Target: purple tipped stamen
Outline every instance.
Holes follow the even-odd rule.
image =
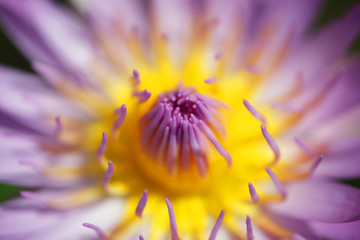
[[[259,197],[252,183],[249,182],[248,185],[250,195],[253,202],[256,203],[259,201]]]
[[[115,122],[112,130],[114,134],[115,132],[116,134],[116,132],[122,125],[125,119],[127,113],[127,109],[125,104],[123,104],[119,109],[115,110],[115,113],[118,113],[119,115],[118,119]]]
[[[232,165],[232,160],[231,156],[222,146],[217,140],[210,135],[207,135],[207,136],[210,141],[214,146],[216,149],[220,154],[227,162],[228,166],[231,167]]]
[[[212,143],[220,154],[224,157],[231,167],[232,161],[230,155],[213,136],[223,136],[225,131],[218,117],[220,113],[220,106],[216,101],[203,97],[190,88],[185,89],[181,88],[176,91],[167,93],[160,95],[152,110],[147,113],[140,121],[142,148],[154,162],[163,164],[172,176],[175,172],[184,171],[188,172],[192,166],[195,166],[202,177],[206,176],[208,169],[208,159],[207,152],[209,149],[209,143]]]
[[[100,240],[104,240],[106,239],[106,235],[104,233],[98,226],[88,223],[83,223],[82,225],[87,228],[91,229],[97,234],[98,238],[102,239]]]
[[[266,171],[271,178],[277,189],[282,196],[286,197],[286,192],[284,188],[276,176],[273,172],[273,171],[268,168],[266,168]]]
[[[264,125],[261,125],[261,127],[262,133],[268,144],[274,153],[275,157],[273,163],[271,164],[274,164],[279,160],[280,154],[279,148],[276,142],[272,136],[269,133]]]
[[[252,226],[251,219],[247,214],[246,220],[246,224],[247,236],[247,240],[253,240],[254,238]]]
[[[144,210],[147,203],[148,195],[148,191],[146,190],[144,190],[143,194],[140,200],[139,201],[136,209],[135,212],[138,217],[142,217],[142,214]]]
[[[149,92],[146,88],[144,91],[140,92],[136,92],[135,91],[134,96],[138,97],[138,102],[139,104],[142,103],[146,102],[151,96],[151,92]]]
[[[212,78],[209,78],[203,81],[207,84],[212,84],[216,82],[216,78],[214,77],[210,77]]]
[[[166,202],[168,209],[170,224],[172,239],[173,240],[180,240],[180,239],[177,232],[177,226],[174,212],[173,207],[170,201],[166,198]]]
[[[314,162],[311,168],[311,173],[313,173],[318,167],[322,161],[324,157],[323,154],[321,154],[318,159]]]
[[[220,60],[222,58],[222,54],[223,53],[219,52],[217,53],[216,53],[214,57],[215,57],[216,60]]]
[[[102,185],[104,189],[104,190],[108,192],[108,186],[111,178],[113,174],[114,168],[113,164],[110,160],[108,163],[108,167],[106,171],[102,181]]]
[[[244,99],[243,102],[244,105],[250,113],[264,125],[266,125],[266,121],[265,117],[252,106],[248,101]]]
[[[294,138],[294,140],[298,145],[304,152],[307,156],[311,157],[315,155],[315,153],[311,150],[313,149],[311,149],[299,139],[298,138]]]
[[[255,66],[246,66],[245,69],[246,70],[251,73],[255,74],[259,73],[259,69]]]
[[[145,240],[143,236],[141,235],[139,235],[139,240]]]
[[[133,77],[135,78],[139,78],[140,75],[139,75],[138,71],[134,69],[133,72]]]
[[[134,69],[133,72],[133,77],[134,83],[136,86],[140,84],[141,80],[140,81],[140,76],[138,71]]]
[[[97,151],[97,154],[96,154],[98,162],[101,162],[103,158],[103,156],[106,150],[108,139],[106,132],[103,132],[102,136],[102,140],[100,145]]]
[[[217,234],[219,230],[223,220],[224,216],[224,210],[222,210],[216,222],[216,223],[213,228],[211,234],[209,238],[209,240],[215,240]]]

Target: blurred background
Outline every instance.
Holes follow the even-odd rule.
[[[313,20],[313,24],[309,27],[308,32],[309,35],[316,33],[320,29],[324,27],[332,21],[342,16],[351,8],[357,3],[360,3],[360,0],[325,0],[322,8],[319,12],[315,19]],[[3,30],[0,25],[0,64],[5,65],[12,66],[12,67],[32,72],[29,61],[22,55],[12,43],[10,39],[6,36]],[[19,192],[24,189],[19,187],[0,183],[0,202],[3,202],[15,197],[19,196]],[[360,52],[360,35],[359,33],[356,39],[351,46],[348,51],[348,56],[358,55]],[[352,180],[348,180],[344,182],[355,187],[360,188],[360,179],[354,179]],[[55,0],[58,2],[67,6],[71,7],[67,0]],[[359,162],[359,168],[360,166],[360,160]]]

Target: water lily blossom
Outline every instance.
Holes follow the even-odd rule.
[[[0,21],[6,32],[31,63],[33,73],[20,71],[6,66],[0,66],[0,132],[1,138],[0,161],[0,181],[24,187],[21,196],[0,204],[0,239],[26,240],[105,239],[111,240],[136,239],[157,240],[201,239],[220,240],[243,239],[251,240],[282,239],[324,239],[343,240],[360,239],[360,190],[344,184],[341,180],[358,178],[360,174],[359,162],[360,134],[358,123],[360,116],[360,60],[356,57],[346,57],[347,49],[360,30],[360,5],[356,5],[343,16],[311,35],[307,31],[323,2],[311,0],[266,1],[262,0],[107,0],[72,0],[75,8],[71,9],[50,0],[0,0]]]

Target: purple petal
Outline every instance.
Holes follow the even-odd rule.
[[[83,25],[78,17],[59,5],[50,1],[40,0],[34,0],[32,1],[1,1],[0,4],[0,17],[7,30],[24,53],[32,60],[36,60],[56,66],[65,71],[79,71],[83,73],[87,72],[92,54],[90,45],[85,36],[90,36],[89,32]],[[62,40],[67,38],[67,41]]]
[[[323,176],[339,178],[347,179],[356,178],[360,175],[359,160],[359,155],[355,153],[351,154],[353,155],[336,156],[332,156],[326,157],[324,161],[320,164],[315,172],[316,176]]]
[[[6,67],[0,66],[0,72],[1,76],[0,81],[0,94],[5,101],[0,101],[0,109],[21,124],[43,133],[54,134],[54,122],[48,119],[45,114],[48,116],[52,114],[54,118],[59,115],[64,116],[76,116],[80,118],[84,118],[83,111],[82,111],[73,105],[68,104],[67,100],[63,99],[52,89],[47,86],[38,78],[30,74],[10,69]]]
[[[310,225],[314,231],[316,233],[320,236],[324,238],[327,238],[335,240],[351,240],[360,239],[360,221],[353,221],[355,222],[339,223],[328,223],[314,222],[310,223]]]
[[[103,232],[98,226],[88,223],[83,223],[82,225],[85,227],[89,228],[93,230],[94,230],[97,235],[101,240],[105,240],[106,238],[105,234]]]
[[[360,190],[337,183],[335,183],[311,179],[305,181],[289,185],[287,189],[287,198],[284,202],[272,205],[270,208],[274,212],[291,217],[310,220],[315,220],[327,222],[339,222],[354,221],[360,219],[360,207],[359,203],[360,199]]]
[[[51,214],[57,217],[58,221],[49,226],[38,231],[28,236],[27,239],[32,240],[49,239],[49,236],[54,236],[51,238],[60,239],[90,239],[94,238],[94,232],[86,229],[81,223],[90,222],[95,226],[96,226],[104,232],[111,231],[121,219],[124,213],[124,203],[118,199],[107,199],[96,204],[70,211],[56,212]],[[38,220],[33,221],[38,221],[42,218],[44,213],[38,215]],[[24,225],[30,225],[28,220]],[[32,222],[33,224],[37,223]]]

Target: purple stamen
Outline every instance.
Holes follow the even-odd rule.
[[[313,173],[315,171],[322,161],[324,157],[322,153],[319,157],[314,163],[311,168],[311,173]]]
[[[213,228],[211,234],[209,238],[209,240],[215,240],[217,233],[218,232],[223,220],[224,216],[224,210],[222,210],[216,222],[216,223]]]
[[[213,144],[216,149],[220,154],[227,162],[228,166],[231,167],[232,165],[232,160],[231,156],[222,146],[215,138],[210,135],[207,135],[208,138],[212,144]]]
[[[207,84],[212,84],[216,82],[216,78],[214,77],[210,77],[212,78],[209,78],[203,81]]]
[[[138,97],[138,102],[139,104],[142,103],[146,102],[151,96],[151,92],[149,92],[146,88],[144,91],[140,92],[135,92],[134,95]]]
[[[166,198],[166,202],[168,209],[169,216],[170,222],[170,226],[171,230],[172,240],[180,240],[180,239],[177,232],[177,226],[174,212],[173,207],[170,201]]]
[[[259,112],[245,99],[244,98],[243,103],[244,105],[250,113],[264,125],[266,125],[266,120],[264,116]]]
[[[177,153],[177,149],[176,134],[177,124],[175,119],[173,118],[170,132],[168,150],[168,170],[170,174],[173,174],[175,166],[175,162]]]
[[[106,239],[106,235],[104,233],[98,226],[88,223],[83,223],[82,225],[85,227],[93,230],[101,240],[105,240]]]
[[[140,123],[142,137],[141,138],[142,148],[155,162],[164,164],[168,171],[171,175],[182,170],[189,171],[191,166],[196,166],[200,175],[204,177],[207,173],[208,169],[208,161],[206,152],[209,147],[207,140],[207,135],[215,136],[221,134],[221,136],[225,135],[225,130],[217,116],[220,112],[218,109],[220,105],[214,100],[203,97],[195,93],[194,89],[190,88],[180,88],[177,90],[160,95],[153,109],[143,117],[141,118]],[[231,165],[231,157],[223,148],[218,146],[218,141],[211,137],[219,151]],[[212,102],[216,102],[216,107]]]
[[[307,155],[310,157],[314,156],[315,154],[310,148],[299,139],[298,138],[294,138],[294,140],[298,145],[306,154]]]
[[[203,140],[205,140],[205,139],[204,135],[196,124],[192,124],[192,127],[194,131],[194,134],[200,148],[201,149],[207,149],[208,147],[207,142]],[[207,158],[206,154],[202,154],[203,158],[204,158],[206,163],[207,163]]]
[[[139,75],[138,71],[134,69],[133,72],[133,77],[135,78],[139,78],[140,75]]]
[[[164,104],[162,103],[160,103],[157,107],[152,110],[140,119],[140,123],[144,123],[144,122],[148,121],[158,115],[160,114],[158,113],[164,110]],[[161,113],[159,117],[159,121],[160,120],[162,113]],[[116,111],[115,114],[117,114]]]
[[[148,191],[146,190],[144,190],[143,194],[140,200],[139,201],[136,209],[135,212],[138,217],[142,217],[142,214],[144,210],[147,203],[148,195]]]
[[[102,181],[102,185],[104,189],[104,190],[108,192],[108,186],[111,178],[113,174],[114,168],[113,164],[110,160],[108,163],[108,167],[106,171]]]
[[[189,134],[189,138],[190,148],[195,160],[199,173],[201,177],[205,177],[205,176],[207,172],[206,166],[203,161],[201,150],[195,136],[193,125],[194,124],[189,124],[188,126]]]
[[[112,130],[114,135],[115,132],[116,134],[116,132],[122,125],[125,119],[127,113],[127,109],[125,104],[123,104],[120,108],[116,110],[116,113],[119,113],[119,117],[118,118],[115,122]]]
[[[56,116],[55,119],[56,126],[55,129],[55,134],[58,135],[62,129],[61,119],[60,116]]]
[[[136,86],[140,84],[141,80],[140,81],[140,76],[138,71],[134,69],[133,72],[133,76],[134,82]]]
[[[103,156],[106,150],[108,139],[106,132],[103,132],[102,136],[102,140],[100,145],[97,151],[97,154],[96,154],[98,162],[101,162],[103,158]]]
[[[141,235],[139,235],[139,240],[145,240],[143,236]]]
[[[252,226],[251,219],[247,214],[246,221],[247,237],[248,240],[252,240],[254,239]]]
[[[197,108],[202,115],[203,113],[203,117],[204,121],[208,123],[209,125],[214,127],[217,131],[223,135],[225,135],[225,130],[223,126],[219,120],[215,117],[214,116],[210,111],[205,105],[204,103],[198,103],[198,108]]]
[[[189,123],[186,121],[184,121],[182,129],[183,135],[182,142],[181,147],[182,145],[182,155],[181,153],[182,159],[182,165],[184,170],[189,170],[190,166],[190,157],[189,134]]]
[[[222,54],[223,53],[219,52],[217,53],[216,53],[214,57],[215,57],[216,60],[220,60],[222,58]]]
[[[274,139],[268,132],[265,126],[263,125],[261,125],[261,127],[262,133],[268,144],[274,153],[275,157],[273,163],[271,164],[275,164],[278,161],[280,156],[280,152],[277,144]]]
[[[166,146],[168,142],[168,138],[170,130],[169,126],[168,125],[165,129],[162,140],[160,146],[158,150],[156,159],[160,159],[164,153],[166,148]]]
[[[245,69],[250,72],[254,74],[255,74],[259,73],[259,69],[255,66],[245,66]]]
[[[282,196],[286,197],[286,192],[282,185],[274,173],[268,168],[266,168],[266,171],[271,178],[277,189]]]
[[[143,148],[147,147],[148,141],[149,141],[152,134],[156,129],[160,120],[162,119],[163,115],[166,110],[166,107],[163,105],[165,104],[160,104],[158,109],[154,115],[155,116],[151,117],[149,121],[147,122],[146,127],[143,132],[142,143]],[[145,121],[148,117],[148,115],[145,115],[143,118],[145,123]]]
[[[250,195],[253,202],[256,203],[259,201],[259,197],[252,183],[249,182],[248,185]]]
[[[215,133],[205,124],[203,120],[199,120],[198,123],[198,125],[202,130],[203,131],[208,135],[215,136]]]
[[[157,151],[157,147],[158,147],[160,142],[163,137],[165,130],[170,121],[171,115],[171,110],[167,109],[165,110],[165,115],[161,121],[160,126],[159,124],[158,129],[154,136],[152,141],[150,145],[150,151],[152,156],[154,156],[156,151]]]
[[[197,93],[194,94],[194,95],[199,101],[206,102],[207,105],[214,108],[214,109],[219,108],[226,108],[224,109],[230,108],[227,105],[222,102],[218,101],[214,99],[211,99],[207,97],[201,95]]]

